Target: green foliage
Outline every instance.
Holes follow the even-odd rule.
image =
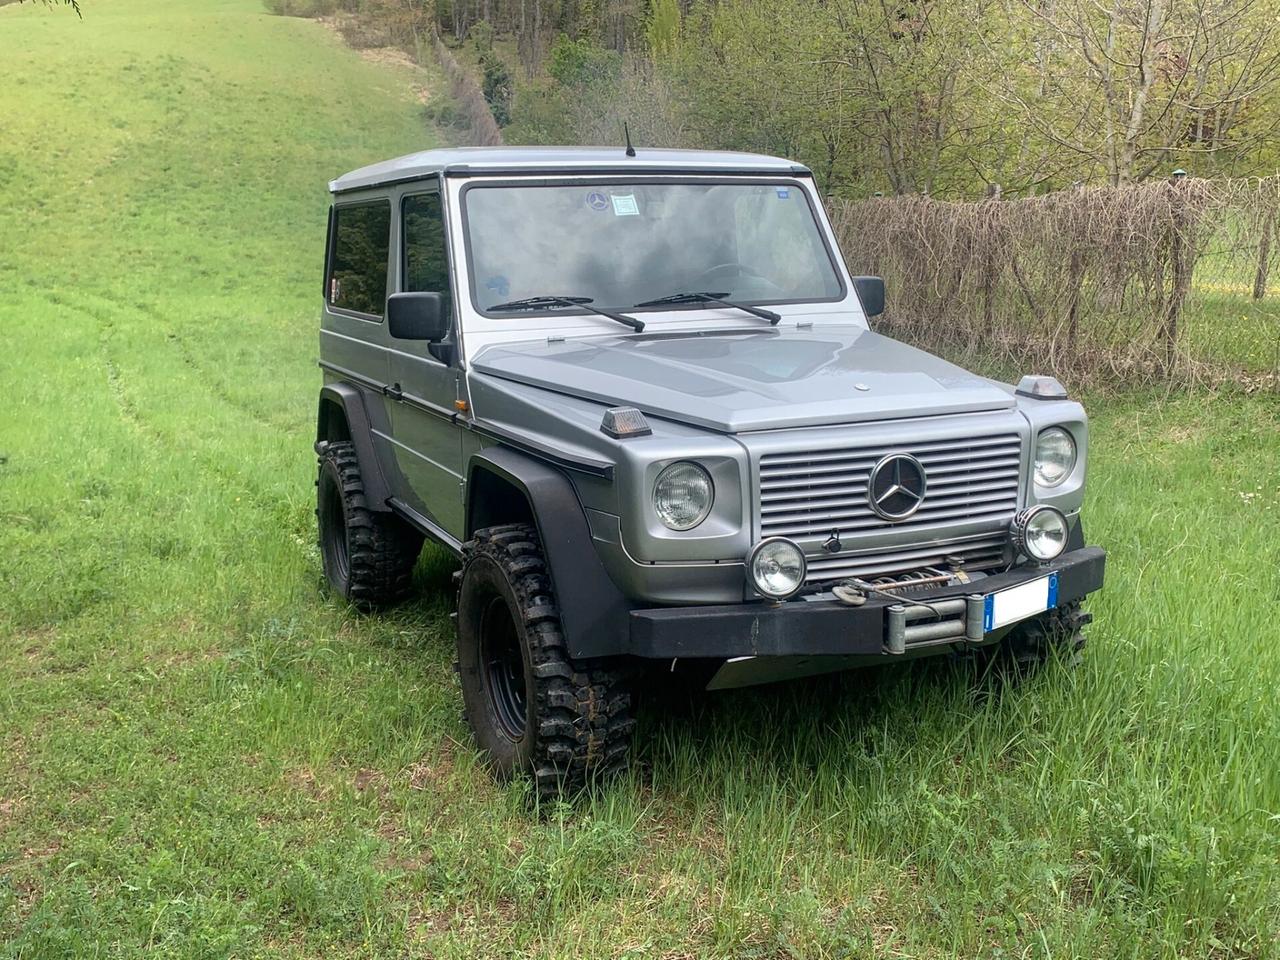
[[[675,50],[679,41],[681,22],[681,12],[677,0],[653,0],[646,28],[646,35],[651,55],[657,60],[671,55]]]
[[[549,77],[564,87],[579,89],[599,85],[616,84],[621,64],[621,58],[615,51],[602,49],[587,39],[572,40],[566,35],[559,35],[552,44],[546,70]]]
[[[492,52],[495,33],[494,28],[491,23],[485,20],[481,20],[470,27],[469,35],[475,50],[482,58]]]
[[[483,76],[482,81],[482,92],[496,123],[501,127],[509,123],[511,106],[513,95],[513,82],[510,72],[503,61],[494,55],[482,59]]]
[[[274,15],[307,18],[313,18],[331,15],[337,8],[336,0],[266,0],[267,9]]]
[[[950,198],[977,198],[996,182],[1010,195],[1036,194],[1082,182],[1141,180],[1181,164],[1197,175],[1273,173],[1280,102],[1280,22],[1257,0],[1226,0],[1211,9],[1195,4],[1149,4],[1150,24],[1129,7],[1063,0],[1048,13],[1028,4],[1001,5],[979,0],[899,5],[827,0],[731,0],[687,5],[674,0],[653,0],[620,43],[587,40],[586,21],[557,17],[551,29],[561,33],[541,71],[575,94],[558,102],[567,115],[551,122],[554,98],[517,96],[512,136],[564,129],[567,139],[596,140],[602,117],[644,117],[653,143],[767,151],[795,157],[813,168],[826,191],[853,196],[923,193]],[[1099,43],[1109,36],[1118,47],[1108,56],[1078,41],[1078,24]],[[541,80],[528,34],[518,37],[535,88]],[[587,66],[602,56],[608,70]]]

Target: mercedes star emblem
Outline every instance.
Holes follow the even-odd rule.
[[[906,519],[914,514],[923,503],[926,490],[926,476],[923,466],[916,458],[905,454],[892,454],[884,457],[875,464],[869,476],[867,495],[868,504],[875,513],[883,519],[895,522]]]

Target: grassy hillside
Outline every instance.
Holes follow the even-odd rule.
[[[315,332],[326,180],[340,170],[428,143],[408,70],[363,62],[316,23],[265,16],[252,0],[100,0],[81,23],[65,12],[12,6],[0,10],[0,391],[0,957],[174,956],[921,957],[1268,957],[1280,950],[1279,632],[1280,418],[1271,399],[1099,402],[1088,528],[1113,556],[1083,667],[1055,666],[1025,685],[1002,687],[948,661],[704,698],[690,705],[660,691],[649,700],[637,738],[637,771],[602,794],[540,818],[529,815],[520,786],[495,788],[469,748],[452,673],[446,559],[429,553],[418,572],[422,598],[387,618],[364,618],[323,597],[311,518]]]

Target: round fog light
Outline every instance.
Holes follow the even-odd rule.
[[[1034,560],[1047,561],[1057,558],[1065,549],[1068,536],[1068,525],[1065,517],[1058,509],[1044,505],[1039,505],[1019,513],[1014,519],[1011,526],[1011,537],[1016,548]]]
[[[796,544],[786,538],[769,538],[758,543],[749,554],[747,564],[749,577],[753,586],[761,595],[776,600],[785,599],[800,589],[804,584],[807,566],[803,552]]]

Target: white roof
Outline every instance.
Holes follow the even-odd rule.
[[[543,170],[550,172],[653,172],[807,174],[807,168],[792,161],[777,157],[735,152],[637,148],[634,157],[627,157],[623,145],[612,147],[464,147],[428,150],[358,168],[330,182],[330,190],[335,193],[431,176],[444,172],[456,175],[491,173],[524,173]]]

